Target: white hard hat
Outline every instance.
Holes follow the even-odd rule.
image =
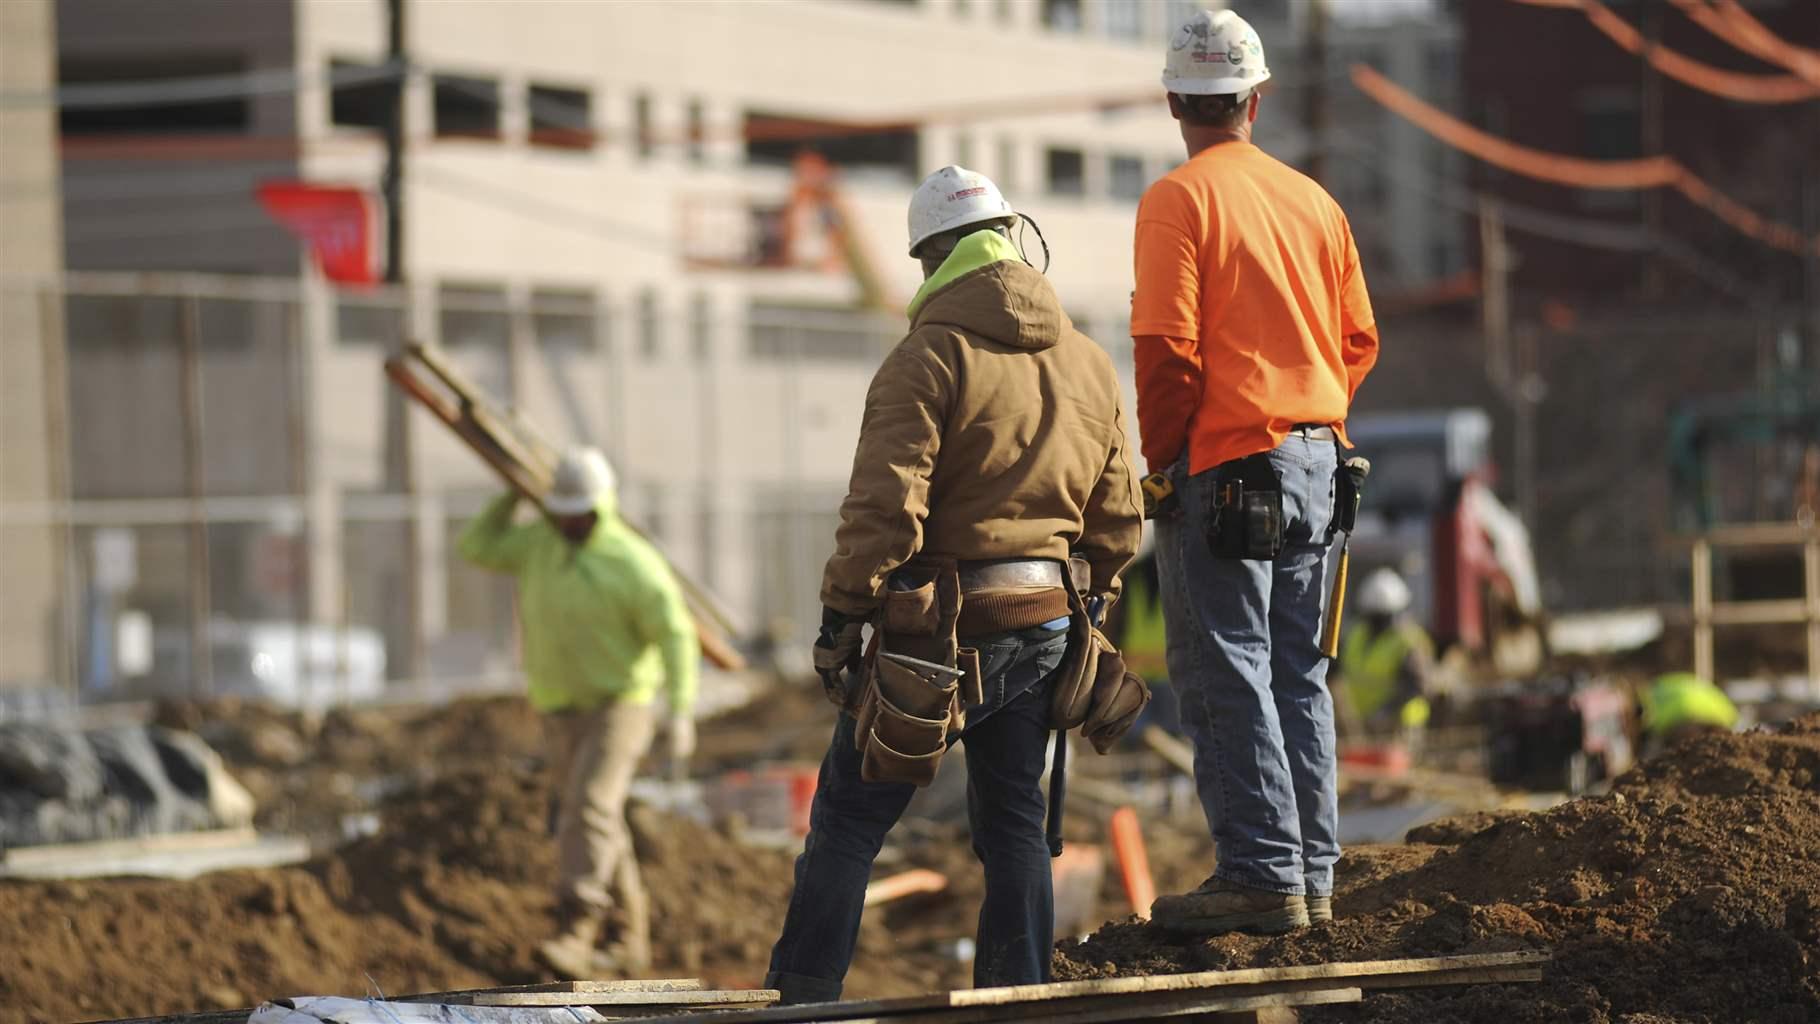
[[[595,510],[599,500],[613,490],[615,483],[614,471],[602,452],[592,447],[578,446],[565,451],[556,467],[550,492],[543,502],[547,511],[555,515],[582,515]]]
[[[983,174],[950,164],[931,174],[918,186],[909,205],[908,218],[909,253],[913,256],[917,247],[928,238],[962,226],[1015,217],[1015,213],[996,185]]]
[[[1243,93],[1261,84],[1270,77],[1259,35],[1245,20],[1231,10],[1201,10],[1180,25],[1171,40],[1161,84],[1171,93],[1187,95],[1223,95]]]
[[[1408,608],[1412,598],[1410,588],[1394,569],[1380,568],[1370,574],[1363,583],[1358,598],[1358,606],[1361,612],[1370,615],[1397,615]]]

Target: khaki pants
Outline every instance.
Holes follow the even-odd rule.
[[[558,903],[574,914],[603,918],[616,901],[625,917],[627,952],[640,956],[648,950],[649,912],[625,814],[629,788],[639,762],[651,746],[656,724],[652,706],[610,701],[596,710],[557,712],[547,717],[558,805],[556,832],[559,855]]]

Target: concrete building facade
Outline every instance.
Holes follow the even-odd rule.
[[[815,589],[847,478],[865,389],[920,274],[903,252],[904,204],[922,174],[953,161],[989,173],[1047,237],[1050,277],[1072,315],[1129,376],[1130,237],[1136,198],[1183,155],[1157,86],[1162,41],[1194,4],[1143,0],[969,0],[687,3],[404,0],[404,284],[359,291],[328,286],[252,196],[259,182],[294,179],[378,191],[384,163],[388,7],[384,0],[295,0],[231,6],[205,1],[60,0],[69,266],[78,271],[276,275],[292,283],[164,282],[166,299],[130,304],[135,279],[108,277],[70,304],[75,405],[114,410],[76,432],[75,497],[107,507],[182,495],[212,505],[205,528],[171,521],[139,529],[140,592],[126,596],[167,632],[218,619],[350,624],[382,633],[393,677],[482,675],[511,665],[510,591],[452,558],[452,535],[495,486],[481,464],[387,389],[380,363],[407,336],[440,342],[491,391],[509,398],[558,439],[599,443],[619,465],[626,513],[654,533],[681,568],[721,595],[748,629],[799,647],[816,614]],[[873,268],[882,311],[855,308],[868,293],[814,224],[822,211],[798,210],[795,259],[776,266],[777,213],[796,187],[791,160],[807,144],[833,164],[855,245]],[[1285,94],[1272,100],[1260,144],[1296,160],[1294,4],[1254,4]],[[205,429],[187,450],[179,409],[118,398],[147,385],[195,395]],[[1430,245],[1380,245],[1387,280],[1422,276]],[[106,88],[128,79],[163,103],[110,107]],[[1381,202],[1385,224],[1415,224]],[[186,369],[183,337],[201,356]]]
[[[0,279],[22,279],[36,285],[0,292],[0,499],[9,504],[44,506],[57,501],[63,495],[62,431],[63,347],[54,289],[62,263],[61,219],[58,198],[58,160],[55,116],[45,107],[0,105],[0,270]],[[0,687],[50,683],[67,673],[60,636],[70,623],[60,612],[65,580],[63,532],[42,521],[15,524],[0,518],[0,576],[6,590],[0,602]],[[43,95],[56,86],[53,0],[18,0],[0,6],[0,92]]]

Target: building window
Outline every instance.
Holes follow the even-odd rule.
[[[1075,149],[1049,148],[1045,152],[1047,188],[1050,194],[1062,196],[1081,196],[1085,194],[1085,158],[1083,152]]]
[[[752,164],[788,166],[804,148],[814,151],[845,172],[874,172],[901,181],[915,181],[919,178],[920,134],[916,124],[856,132],[857,125],[775,112],[751,111],[745,112],[746,158]]]
[[[591,121],[591,97],[588,90],[533,84],[528,89],[530,142],[535,145],[563,148],[587,149],[592,147],[595,138]]]
[[[378,78],[384,73],[381,66],[343,60],[334,60],[330,62],[331,90],[330,108],[331,122],[338,127],[362,128],[377,131],[385,130],[393,110],[400,82],[395,78],[388,80]]]
[[[1130,200],[1137,200],[1142,198],[1146,185],[1143,159],[1137,156],[1114,154],[1109,158],[1109,173],[1110,193],[1115,199]]]
[[[530,305],[532,331],[538,345],[544,349],[577,352],[593,351],[598,347],[596,333],[596,306],[593,295],[585,291],[538,289],[531,294]]]
[[[696,563],[704,585],[711,590],[718,584],[721,560],[717,558],[715,544],[718,532],[718,525],[713,504],[718,494],[716,489],[707,486],[698,493],[698,550]]]
[[[833,308],[757,301],[750,307],[748,317],[749,355],[758,360],[806,360],[836,362],[854,362],[875,365],[881,355],[902,337],[901,326],[893,323],[890,318],[848,308]]]
[[[654,360],[659,356],[661,349],[661,325],[658,307],[658,298],[654,289],[646,288],[640,292],[638,299],[638,344],[640,356],[648,360]]]
[[[437,136],[482,139],[496,139],[500,137],[500,104],[498,83],[491,79],[453,75],[436,75],[433,79],[434,132]]]
[[[995,182],[1003,192],[1009,193],[1017,188],[1017,148],[1015,140],[1005,136],[998,141],[997,164]]]
[[[1074,33],[1082,29],[1082,0],[1042,0],[1042,19],[1045,26],[1054,31]]]
[[[655,136],[651,97],[646,94],[639,94],[634,99],[634,139],[636,154],[641,159],[648,159],[653,156],[655,149]]]
[[[709,358],[712,348],[712,311],[710,299],[705,294],[697,294],[692,298],[690,306],[689,325],[693,354],[696,360],[705,363]]]
[[[655,541],[661,543],[666,539],[667,527],[667,518],[665,514],[666,494],[662,484],[654,481],[648,481],[643,485],[644,497],[644,511],[643,522],[638,525]]]
[[[1610,87],[1583,91],[1577,99],[1582,140],[1580,151],[1586,157],[1597,160],[1619,160],[1642,156],[1642,121],[1639,96],[1636,90],[1624,87]],[[1633,191],[1605,190],[1584,190],[1580,193],[1582,207],[1601,210],[1634,210],[1640,203],[1639,194]]]
[[[440,341],[484,393],[509,401],[513,395],[510,350],[511,323],[506,293],[502,287],[448,285],[440,288],[438,299]]]
[[[690,163],[700,165],[705,161],[706,123],[703,101],[696,99],[689,102],[687,109],[687,157]]]
[[[1146,41],[1144,18],[1146,0],[1104,0],[1104,22],[1106,34],[1112,38],[1127,41]]]
[[[955,138],[955,163],[965,167],[971,168],[973,163],[973,139],[970,134],[962,133]]]
[[[61,134],[72,136],[123,134],[244,134],[252,129],[252,99],[244,94],[234,96],[164,100],[153,103],[136,102],[128,106],[64,105],[59,114]],[[235,57],[202,55],[175,55],[141,58],[126,56],[104,60],[63,59],[58,69],[59,84],[64,87],[238,74],[247,70],[243,61]]]

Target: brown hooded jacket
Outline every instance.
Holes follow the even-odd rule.
[[[1119,573],[1135,555],[1141,530],[1141,505],[1122,415],[1119,383],[1107,352],[1073,327],[1045,276],[1020,261],[999,260],[968,272],[929,294],[915,311],[910,332],[882,363],[869,388],[849,489],[822,588],[823,604],[847,615],[866,616],[877,607],[889,574],[916,555],[944,556],[965,561],[1017,558],[1068,559],[1071,550],[1091,562],[1093,593],[1117,594]]]

